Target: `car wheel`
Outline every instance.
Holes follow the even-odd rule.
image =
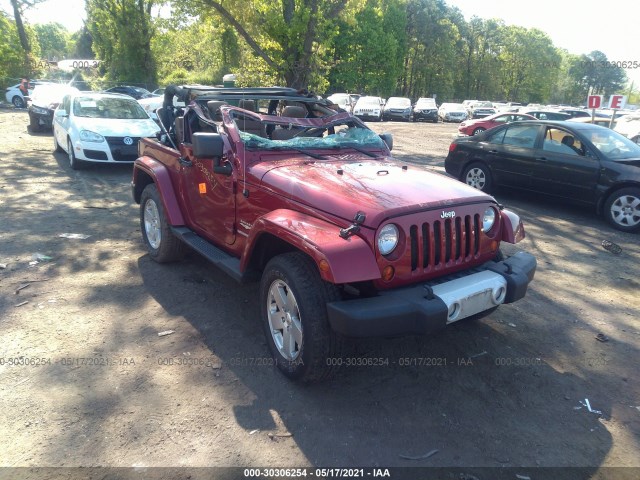
[[[337,287],[322,280],[315,264],[310,258],[298,251],[277,256],[270,260],[264,271],[261,282],[261,309],[267,341],[276,365],[286,377],[306,383],[311,383],[327,379],[336,371],[338,360],[343,352],[344,339],[331,329],[328,320],[326,303],[340,299],[340,295]]]
[[[57,141],[56,134],[55,130],[53,130],[53,140],[54,152],[57,153],[64,151]]]
[[[24,108],[25,104],[24,99],[21,97],[17,95],[12,98],[12,104],[17,108]]]
[[[69,165],[72,170],[77,170],[81,169],[84,165],[83,161],[77,159],[74,152],[73,145],[69,137],[67,144],[67,150],[69,162]]]
[[[492,188],[492,179],[491,174],[487,166],[483,163],[478,162],[470,165],[466,168],[463,174],[462,179],[466,184],[471,186],[486,193],[490,192]]]
[[[634,137],[630,140],[633,141],[635,143],[640,145],[640,135],[638,135]]]
[[[486,129],[482,127],[477,127],[479,128],[474,129],[472,133],[474,134],[472,135],[477,135],[485,131]]]
[[[627,232],[635,232],[640,230],[640,189],[632,187],[619,189],[613,193],[606,199],[604,213],[607,220],[612,226],[619,230]]]
[[[186,250],[185,244],[174,235],[167,220],[157,187],[153,183],[146,186],[141,195],[140,210],[140,221],[143,240],[150,256],[154,260],[159,263],[164,263],[177,261],[182,259]]]

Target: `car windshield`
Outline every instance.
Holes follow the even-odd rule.
[[[417,103],[416,102],[416,107],[430,107],[435,108],[435,101],[432,99],[419,99]]]
[[[389,108],[409,108],[411,105],[411,101],[407,98],[392,97],[387,101],[386,106]]]
[[[74,99],[73,108],[73,114],[78,117],[117,119],[144,119],[149,118],[147,114],[140,104],[135,100],[124,98],[116,98],[104,97],[100,98],[94,97],[78,97]]]
[[[248,149],[269,150],[290,150],[330,149],[351,148],[355,149],[364,148],[372,148],[379,149],[385,146],[383,140],[373,131],[354,124],[344,123],[333,123],[333,124],[321,127],[301,128],[290,138],[279,140],[274,140],[246,132],[240,132],[240,136]],[[282,126],[277,128],[285,130]],[[305,136],[307,134],[314,136]]]
[[[451,103],[447,104],[445,104],[442,106],[446,109],[450,111],[466,111],[465,107],[461,104]]]
[[[595,147],[610,160],[640,159],[640,146],[623,136],[615,132],[604,127],[598,127],[584,132]]]
[[[379,106],[380,104],[378,97],[361,97],[358,101],[357,103],[361,105],[363,104],[368,105],[375,105]]]

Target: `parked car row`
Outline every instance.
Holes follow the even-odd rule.
[[[434,98],[426,97],[421,97],[414,104],[409,97],[391,97],[387,99],[377,96],[358,95],[345,93],[335,93],[326,98],[343,111],[349,112],[361,119],[371,121],[385,121],[389,120],[406,121],[423,121],[438,122],[438,108]]]

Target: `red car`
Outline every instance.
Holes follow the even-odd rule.
[[[460,134],[469,136],[478,134],[496,126],[516,121],[527,120],[536,120],[536,118],[528,114],[512,113],[499,113],[478,119],[463,121],[458,128]]]

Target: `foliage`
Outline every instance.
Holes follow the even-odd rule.
[[[156,77],[156,66],[151,53],[151,39],[153,35],[153,26],[151,20],[151,9],[153,5],[153,0],[86,0],[87,16],[87,25],[92,37],[92,47],[98,58],[103,61],[102,67],[107,79],[121,82],[151,84],[155,83]]]
[[[547,103],[582,104],[589,93],[604,94],[622,92],[626,77],[624,69],[608,61],[602,52],[595,51],[585,55],[574,55],[555,47],[549,37],[539,30],[507,25],[502,20],[474,18],[467,21],[458,9],[440,0],[166,0],[85,0],[88,16],[86,27],[72,35],[57,24],[22,26],[23,36],[10,11],[0,19],[0,75],[24,75],[40,53],[47,57],[91,58],[93,52],[102,62],[99,73],[103,78],[87,78],[92,82],[125,82],[148,85],[178,83],[220,84],[225,73],[236,73],[238,86],[284,85],[312,90],[319,93],[343,91],[390,96],[407,96],[414,99],[425,96],[437,96],[438,102],[471,99]],[[19,13],[40,0],[10,0]],[[161,5],[171,9],[172,16],[152,16],[152,9]],[[634,99],[638,92],[629,90]]]
[[[2,81],[2,87],[6,87],[10,84],[16,83],[15,80],[24,75],[24,59],[14,22],[4,12],[0,12],[0,81]]]
[[[71,45],[71,37],[67,29],[59,23],[48,23],[46,24],[37,24],[33,27],[36,33],[42,57],[46,59],[53,60],[63,59],[68,55]]]

